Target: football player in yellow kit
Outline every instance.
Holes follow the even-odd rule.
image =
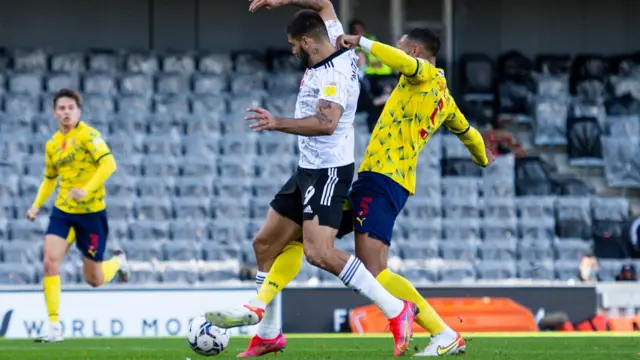
[[[32,207],[27,212],[26,217],[32,221],[36,218],[40,209],[51,195],[58,184],[58,192],[45,237],[43,256],[44,278],[43,282],[45,299],[49,320],[49,326],[45,335],[36,341],[41,342],[63,342],[62,329],[59,320],[59,308],[61,288],[59,267],[73,241],[84,256],[84,277],[87,283],[95,288],[110,281],[117,275],[126,282],[130,271],[123,251],[116,251],[113,257],[108,260],[104,259],[108,229],[104,183],[116,169],[116,163],[106,143],[99,132],[80,120],[82,103],[81,95],[71,89],[62,89],[55,94],[53,102],[53,113],[59,124],[59,129],[46,144],[44,178]]]

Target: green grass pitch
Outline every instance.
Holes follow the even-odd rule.
[[[640,332],[635,334],[589,333],[547,333],[525,334],[467,334],[467,354],[457,358],[487,360],[491,359],[508,360],[550,360],[633,359],[640,360]],[[104,338],[67,340],[63,343],[53,344],[35,344],[27,340],[0,340],[0,360],[33,360],[37,359],[50,360],[109,360],[114,359],[147,360],[196,360],[205,358],[192,352],[184,338],[124,339]],[[267,357],[273,359],[320,360],[359,359],[392,359],[392,342],[389,336],[358,336],[325,334],[311,335],[288,335],[288,346],[284,353]],[[247,343],[247,338],[237,337],[232,339],[228,348],[216,359],[230,359],[243,350]],[[429,342],[427,337],[417,337],[413,340],[416,346],[423,347]]]

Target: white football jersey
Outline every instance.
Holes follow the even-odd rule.
[[[355,51],[343,49],[337,51],[326,59],[312,67],[307,69],[301,82],[296,104],[295,118],[303,118],[315,115],[318,100],[323,99],[341,105],[344,111],[333,134],[329,136],[298,136],[298,142],[300,153],[299,167],[309,169],[320,169],[343,166],[354,163],[354,128],[353,124],[357,106],[360,89],[358,74],[358,60]],[[337,19],[325,22],[331,41],[335,46],[337,38],[344,33],[342,25]]]

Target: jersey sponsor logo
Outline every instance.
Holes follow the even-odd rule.
[[[325,86],[323,90],[323,94],[328,97],[332,97],[336,96],[337,92],[337,84],[334,82],[332,82]]]
[[[367,218],[361,217],[356,217],[356,219],[360,225],[361,226],[363,226],[363,224],[366,219]]]

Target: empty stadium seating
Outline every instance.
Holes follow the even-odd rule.
[[[250,241],[264,219],[269,201],[297,165],[296,137],[277,133],[253,134],[242,119],[248,106],[264,106],[277,114],[292,114],[301,74],[283,60],[269,64],[253,54],[219,55],[161,55],[133,53],[48,54],[40,50],[14,53],[11,70],[0,78],[0,159],[8,164],[0,168],[0,284],[25,284],[41,282],[39,261],[46,216],[33,223],[22,219],[37,190],[42,175],[44,143],[57,126],[49,114],[52,92],[67,86],[80,89],[85,97],[83,118],[102,132],[118,161],[119,171],[107,182],[111,235],[109,248],[122,247],[134,263],[133,283],[182,283],[213,282],[237,279],[240,266],[254,262]],[[517,165],[513,155],[502,156],[486,171],[469,165],[468,153],[460,141],[443,130],[432,138],[419,162],[417,194],[410,198],[394,229],[394,252],[404,260],[401,272],[419,282],[498,280],[514,278],[567,279],[582,255],[593,250],[593,226],[617,226],[628,217],[629,205],[627,199],[565,196],[552,190],[553,182],[539,174],[535,163]],[[615,186],[634,186],[640,183],[638,115],[607,116],[601,153],[592,150],[590,125],[566,129],[570,111],[568,79],[554,73],[543,76],[533,89],[539,96],[531,110],[536,114],[535,137],[540,144],[567,144],[567,135],[584,145],[577,154],[582,160],[603,157],[608,181]],[[64,270],[64,281],[80,283],[82,272],[78,270],[79,253],[74,249]],[[356,154],[361,159],[368,140],[365,116],[357,116]],[[529,91],[530,85],[520,83],[519,73],[513,73],[501,96],[508,97],[513,88]],[[305,265],[300,279],[336,280]],[[488,91],[488,77],[471,78],[470,91]],[[484,57],[468,59],[470,67],[493,71]],[[587,100],[599,95],[599,88],[591,83],[580,90]],[[336,242],[337,246],[353,252],[352,236]],[[513,98],[511,109],[526,108],[521,94]],[[635,85],[619,80],[618,87]],[[585,111],[584,117],[599,115]]]

